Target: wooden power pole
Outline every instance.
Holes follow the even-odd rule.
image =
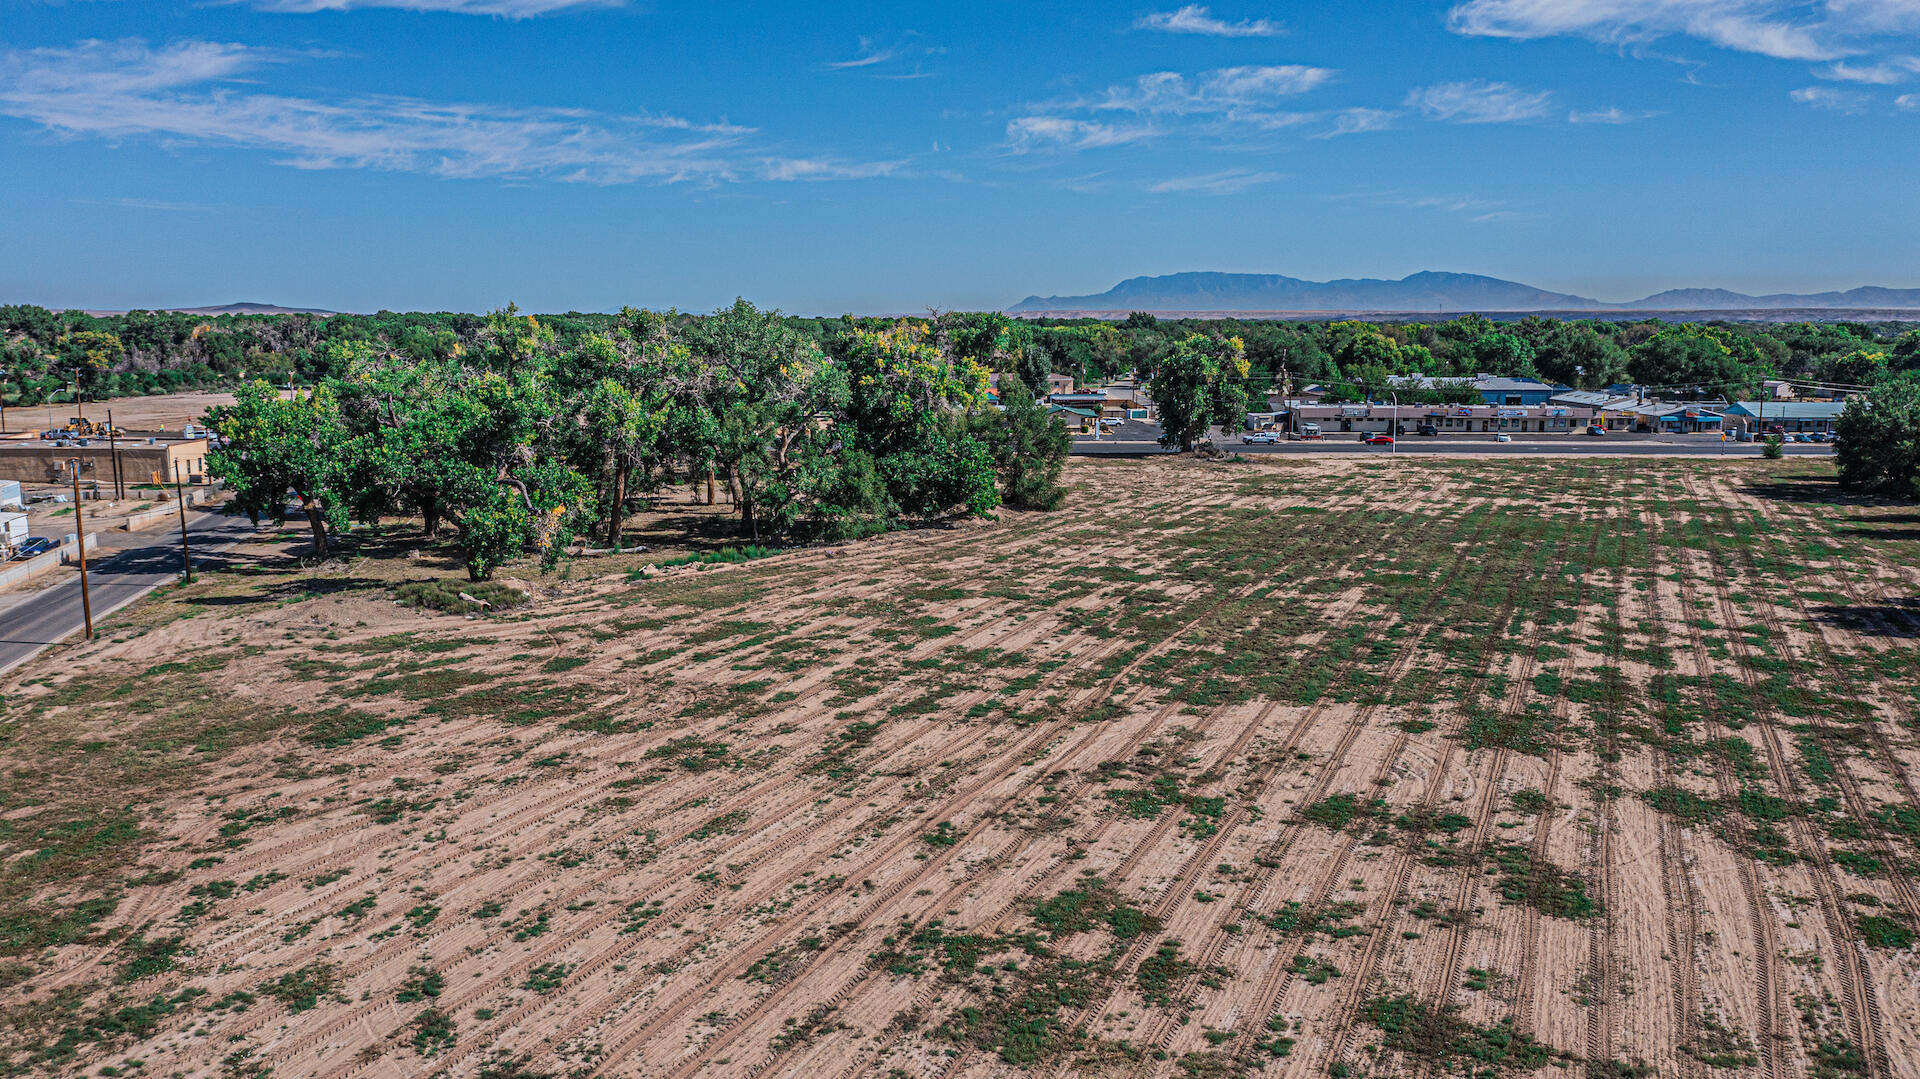
[[[80,577],[86,638],[90,640],[95,636],[92,622],[84,537],[83,511],[81,504],[79,476],[81,463],[78,458],[69,460],[73,471],[74,510],[76,521]]]

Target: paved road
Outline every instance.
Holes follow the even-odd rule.
[[[1247,445],[1231,440],[1221,444],[1225,450],[1247,454],[1278,454],[1481,455],[1498,456],[1531,455],[1740,457],[1759,458],[1761,450],[1753,444],[1730,443],[1722,445],[1718,440],[1586,439],[1570,437],[1530,440],[1517,438],[1508,444],[1482,440],[1407,437],[1393,446],[1368,446],[1350,435],[1343,438],[1306,442],[1285,442],[1269,445]],[[1165,452],[1155,440],[1127,438],[1125,431],[1120,439],[1075,437],[1073,454],[1088,456],[1130,456]],[[1782,447],[1789,456],[1832,456],[1831,446],[1790,444]]]
[[[181,566],[178,526],[170,530],[156,529],[139,533],[105,532],[87,537],[89,591],[96,626],[109,614],[143,596],[156,587],[179,580]],[[77,570],[66,570],[56,585],[6,598],[6,606],[0,606],[0,674],[56,643],[84,629],[84,618]],[[203,559],[254,533],[247,518],[208,513],[189,513],[188,528],[196,569],[208,568],[213,559]]]

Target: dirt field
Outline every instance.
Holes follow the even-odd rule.
[[[354,1076],[688,1076],[1229,1075],[1920,1076],[1915,713],[1920,706],[1920,516],[1838,493],[1827,465],[1803,462],[1308,460],[1213,467],[1178,460],[1074,462],[1067,510],[738,564],[639,570],[641,557],[579,562],[519,608],[476,620],[397,607],[392,582],[453,573],[388,536],[321,570],[297,570],[280,549],[125,613],[105,640],[52,653],[0,684],[8,765],[0,827],[0,1030],[12,1069],[39,1074]]]
[[[229,392],[205,392],[119,398],[106,401],[90,401],[79,407],[89,419],[104,421],[111,410],[114,422],[122,428],[137,431],[169,430],[178,432],[187,423],[200,423],[209,407],[234,403],[235,398]],[[81,414],[73,402],[63,404],[10,407],[7,413],[9,430],[16,432],[27,430],[37,431],[64,425],[69,418]]]

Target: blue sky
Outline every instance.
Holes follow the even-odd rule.
[[[1920,0],[1381,0],[1372,4],[975,2],[947,4],[574,0],[0,0],[0,301],[114,308],[255,300],[347,310],[668,307],[707,311],[740,295],[799,314],[1000,307],[1028,295],[1095,292],[1133,275],[1212,269],[1308,277],[1393,276],[1429,269],[1485,273],[1614,301],[1682,285],[1794,291],[1920,283]]]

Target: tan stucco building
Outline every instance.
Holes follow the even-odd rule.
[[[105,439],[91,438],[82,446],[78,440],[68,440],[65,446],[49,440],[0,440],[0,479],[39,484],[71,482],[68,461],[79,460],[81,480],[109,481],[113,474],[114,448]],[[119,439],[117,450],[122,474],[128,484],[173,482],[176,467],[183,483],[204,476],[209,445],[206,438],[165,440],[138,437]]]

